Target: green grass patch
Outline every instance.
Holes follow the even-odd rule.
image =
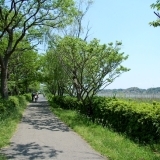
[[[65,123],[71,128],[85,139],[90,145],[93,148],[104,156],[109,158],[111,160],[160,160],[160,145],[152,145],[152,149],[151,146],[143,146],[135,143],[124,136],[114,132],[111,130],[107,128],[103,128],[102,126],[95,124],[94,124],[86,117],[82,115],[81,115],[75,111],[71,110],[64,110],[60,108],[54,107],[50,108],[55,115],[56,115]]]
[[[0,160],[6,160],[5,156],[1,155],[0,156]]]
[[[0,121],[0,129],[1,127],[0,132],[0,148],[1,148],[9,144],[9,141],[11,137],[15,131],[17,126],[17,122],[18,124],[21,118],[21,115],[20,114],[16,115],[18,114],[14,115],[10,116],[12,117],[8,117],[5,119]]]
[[[0,114],[0,148],[4,147],[10,144],[10,140],[14,133],[17,127],[17,125],[20,121],[21,120],[24,109],[27,107],[27,100],[24,96],[21,96],[17,97],[11,97],[6,103],[2,104],[0,110],[3,106],[4,109],[3,114]],[[4,156],[0,154],[0,160],[5,160],[5,156]]]

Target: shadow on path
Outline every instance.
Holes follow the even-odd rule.
[[[55,159],[58,160],[82,160],[86,159],[91,160],[95,159],[98,160],[104,160],[104,158],[92,149],[88,145],[83,139],[73,132],[50,111],[48,103],[41,95],[37,103],[33,102],[29,104],[26,110],[15,134],[12,138],[10,146],[3,148],[0,152],[6,156],[8,160],[42,160],[40,159],[51,160]]]
[[[52,131],[60,131],[64,132],[69,131],[69,128],[56,117],[54,116],[53,115],[49,109],[47,101],[42,101],[35,103],[31,103],[28,108],[26,112],[28,113],[22,118],[22,123],[26,123],[30,125],[34,128],[40,130],[46,129]]]
[[[11,145],[12,151],[5,154],[7,159],[16,159],[18,157],[19,157],[18,159],[20,160],[24,159],[25,156],[25,159],[31,160],[40,159],[50,159],[57,156],[58,153],[62,153],[62,151],[59,151],[54,149],[47,146],[41,146],[33,142],[34,143],[22,144],[17,144],[11,143]]]

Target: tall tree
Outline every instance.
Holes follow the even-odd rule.
[[[4,98],[8,98],[7,75],[8,69],[8,65],[11,55],[13,54],[17,47],[20,42],[26,37],[33,45],[37,45],[42,39],[43,33],[44,35],[43,31],[46,31],[46,27],[50,27],[55,28],[63,27],[68,24],[72,22],[72,17],[77,13],[74,5],[74,1],[72,0],[49,0],[51,1],[45,0],[35,0],[31,1],[23,0],[14,0],[10,1],[6,0],[0,0],[0,39],[1,43],[4,39],[7,39],[7,42],[6,47],[2,53],[0,53],[1,76],[1,96]]]
[[[59,54],[57,50],[53,48],[51,49],[46,53],[45,58],[45,64],[44,62],[45,66],[44,73],[43,75],[45,75],[45,82],[47,85],[48,89],[50,92],[51,93],[55,95],[57,94],[62,96],[63,95],[65,90],[64,89],[64,88],[66,85],[68,81],[68,79],[63,68],[59,62],[58,56],[57,55]]]
[[[101,45],[97,39],[93,39],[91,42],[87,42],[81,39],[68,36],[58,40],[57,44],[55,43],[55,47],[54,52],[50,52],[50,58],[51,54],[56,55],[59,65],[59,71],[63,70],[64,77],[69,80],[65,86],[65,89],[67,92],[69,87],[71,91],[67,93],[71,94],[71,93],[75,96],[80,100],[84,102],[87,98],[91,100],[96,93],[101,89],[112,83],[113,81],[123,73],[130,70],[120,64],[129,57],[124,55],[124,53],[121,53],[120,50],[121,42],[116,42],[115,47],[112,42],[107,45]],[[54,72],[54,68],[52,71]],[[54,67],[54,66],[50,63]]]
[[[59,39],[62,39],[60,37],[54,34],[51,33],[53,32],[49,32],[48,37],[47,37],[49,41],[49,48],[50,48],[46,55],[47,60],[46,61],[46,67],[48,68],[45,72],[45,76],[46,74],[48,75],[46,80],[48,88],[51,93],[56,94],[63,95],[64,92],[66,92],[71,95],[73,95],[74,91],[74,89],[72,85],[72,82],[69,81],[67,75],[66,76],[64,69],[60,66],[63,65],[58,63],[59,59],[58,54],[59,54],[57,49],[55,49],[55,44],[53,43],[57,43]],[[92,0],[77,0],[76,3],[76,7],[78,11],[78,14],[75,15],[73,19],[73,23],[64,28],[60,29],[60,34],[62,34],[64,36],[69,36],[77,38],[83,37],[81,38],[86,41],[89,35],[88,36],[90,29],[88,24],[86,28],[83,26],[83,22],[84,18],[93,2]],[[65,91],[64,89],[65,87]]]

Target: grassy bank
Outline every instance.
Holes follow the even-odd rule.
[[[99,125],[94,124],[85,117],[81,115],[79,115],[76,111],[68,110],[64,110],[60,108],[56,108],[57,107],[51,107],[52,112],[56,115],[64,122],[75,131],[85,139],[92,147],[93,148],[106,157],[107,157],[111,160],[160,160],[160,145],[152,145],[152,149],[151,150],[151,146],[142,146],[133,142],[121,135]]]
[[[25,97],[26,96],[22,96],[18,97],[11,97],[11,99],[7,102],[5,103],[9,104],[9,106],[5,106],[5,104],[2,105],[2,102],[0,108],[1,109],[0,120],[0,148],[4,147],[8,145],[9,145],[10,139],[13,135],[16,130],[17,126],[17,125],[20,121],[22,117],[23,112],[27,105],[27,101],[29,96]],[[0,160],[4,160],[6,158],[2,155],[0,155]],[[3,109],[3,114],[2,111],[2,107]]]

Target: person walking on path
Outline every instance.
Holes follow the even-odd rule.
[[[36,103],[39,97],[37,91],[34,97]]]
[[[33,91],[31,95],[32,99],[32,103],[34,101],[35,93]]]
[[[49,109],[48,104],[44,96],[40,95],[38,103],[30,103],[27,108],[25,112],[21,122],[18,127],[16,132],[12,138],[10,146],[3,148],[0,152],[6,156],[8,160],[42,160],[40,159],[47,160],[86,160],[84,159],[91,160],[103,160],[108,159],[102,156],[91,148],[79,135],[74,132],[69,128],[54,115]]]

